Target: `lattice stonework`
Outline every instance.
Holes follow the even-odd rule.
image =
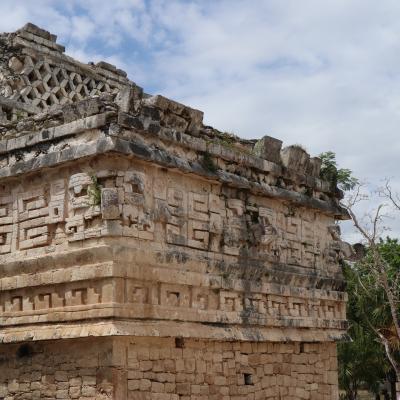
[[[68,69],[68,64],[62,67],[50,61],[37,60],[30,56],[26,55],[23,60],[24,66],[20,73],[23,88],[13,93],[11,99],[35,106],[41,109],[45,109],[56,105],[74,102],[103,93],[117,93],[118,87],[98,79],[78,73]]]

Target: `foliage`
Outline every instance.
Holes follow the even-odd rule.
[[[20,110],[16,110],[15,112],[16,120],[19,121],[24,118],[24,113]]]
[[[210,140],[205,140],[207,144],[218,144],[230,150],[241,153],[250,155],[253,154],[252,150],[241,144],[241,141],[239,137],[233,133],[229,132],[222,132],[215,129],[213,131],[214,137]]]
[[[353,400],[357,398],[358,391],[362,388],[366,389],[375,394],[379,392],[379,384],[384,380],[386,363],[384,352],[379,343],[377,343],[373,334],[361,325],[353,321],[349,333],[351,337],[351,342],[341,343],[338,346],[338,360],[340,365],[339,372],[339,381],[340,387],[346,392],[347,400]]]
[[[238,138],[234,133],[228,132],[220,132],[218,136],[220,138],[221,142],[232,145],[237,142]]]
[[[391,311],[388,299],[388,291],[383,287],[380,274],[370,267],[375,263],[375,257],[372,250],[368,249],[365,257],[353,266],[358,279],[358,285],[353,288],[357,297],[357,307],[360,313],[359,317],[367,318],[373,329],[384,336],[395,351],[400,348],[400,341],[394,329],[394,317]],[[400,286],[398,283],[400,268],[400,244],[397,239],[386,238],[386,240],[380,239],[377,245],[377,250],[385,263],[385,278],[388,280],[392,294],[395,299],[400,299]],[[397,303],[395,317],[399,322],[400,316],[400,303]]]
[[[400,362],[400,341],[396,331],[387,291],[381,280],[384,275],[391,283],[394,299],[400,299],[400,287],[397,282],[400,269],[400,242],[396,239],[387,238],[378,240],[375,247],[367,248],[365,256],[358,262],[344,267],[344,273],[347,284],[347,292],[349,296],[347,317],[350,323],[349,334],[352,340],[350,343],[340,344],[338,348],[339,362],[339,380],[342,389],[346,391],[346,400],[355,400],[359,387],[363,387],[376,394],[379,383],[394,372]],[[381,257],[386,267],[383,275],[376,267],[377,261],[376,257],[377,253]],[[396,302],[397,318],[400,314],[400,303]]]
[[[88,195],[92,206],[97,206],[101,204],[101,186],[98,182],[97,176],[93,175],[91,177],[92,182],[90,186],[89,184],[88,191]]]
[[[214,161],[212,157],[209,152],[204,152],[201,162],[202,166],[208,171],[214,173],[216,173],[218,169],[218,168]]]
[[[380,383],[384,381],[387,374],[390,369],[390,365],[386,358],[384,349],[377,339],[375,334],[366,321],[360,303],[369,303],[366,294],[360,287],[360,280],[354,266],[345,265],[344,272],[347,283],[347,290],[349,297],[347,315],[350,325],[348,333],[351,340],[345,343],[339,343],[338,348],[339,374],[339,382],[341,389],[347,392],[343,399],[350,400],[357,399],[359,389],[364,388],[375,394],[378,393]],[[382,305],[382,299],[377,298],[377,304]]]
[[[320,173],[320,177],[325,180],[331,182],[333,186],[339,186],[340,189],[347,191],[353,189],[358,183],[358,179],[352,176],[352,171],[348,169],[344,168],[338,168],[336,158],[335,152],[328,151],[320,154],[319,156],[322,161],[321,169]]]

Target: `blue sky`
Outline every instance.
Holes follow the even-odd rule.
[[[0,31],[13,31],[30,21],[58,35],[58,41],[66,46],[66,52],[82,61],[106,60],[127,71],[129,77],[150,94],[160,93],[205,111],[205,123],[244,137],[255,138],[268,134],[283,140],[285,144],[302,143],[313,156],[327,150],[335,151],[340,164],[353,170],[355,175],[377,187],[383,177],[393,177],[394,186],[400,190],[399,158],[400,96],[400,6],[399,0],[245,0],[88,0],[82,1],[34,0],[0,0]]]

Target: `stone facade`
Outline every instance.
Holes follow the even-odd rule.
[[[308,343],[294,342],[290,343],[222,341],[195,339],[179,339],[147,337],[110,339],[77,339],[65,340],[63,347],[66,351],[60,351],[59,341],[39,342],[22,348],[16,344],[4,346],[4,373],[0,378],[0,396],[14,396],[19,399],[136,399],[184,400],[233,399],[330,399],[337,394],[337,362],[335,345],[331,343]]]
[[[299,146],[282,147],[282,142],[267,136],[260,140],[244,140],[204,125],[199,111],[163,97],[148,95],[114,66],[104,63],[84,65],[66,56],[53,35],[31,24],[14,33],[0,35],[0,191],[0,399],[147,399],[194,400],[217,399],[338,399],[336,344],[346,334],[346,300],[340,263],[346,249],[335,221],[348,218],[340,204],[341,191],[319,178],[320,159],[311,157]]]

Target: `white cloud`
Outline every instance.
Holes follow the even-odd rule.
[[[71,35],[74,41],[81,43],[86,43],[89,38],[96,33],[96,25],[89,17],[85,16],[76,15],[71,17]]]

